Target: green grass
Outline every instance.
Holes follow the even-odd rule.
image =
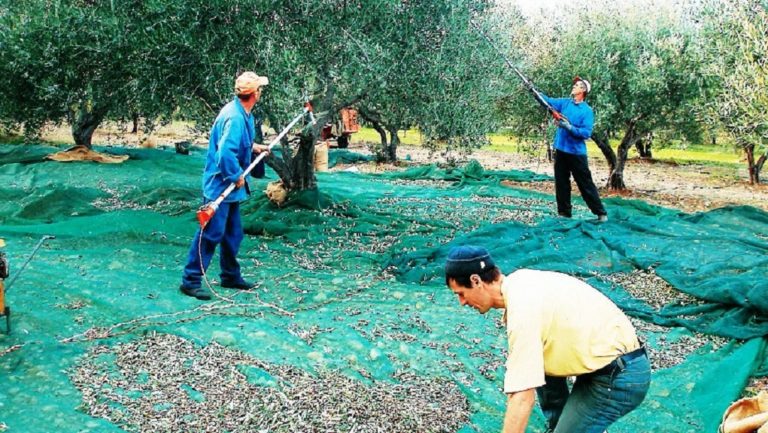
[[[742,164],[741,157],[737,152],[730,148],[715,146],[706,146],[696,145],[694,146],[689,146],[685,149],[676,148],[672,147],[655,149],[653,152],[655,158],[663,160],[669,160],[684,163],[705,163],[728,164]]]
[[[657,147],[652,149],[654,160],[671,161],[684,164],[696,163],[713,164],[724,164],[729,165],[742,163],[740,155],[729,148],[713,146],[689,146],[685,149],[670,147],[663,148]],[[496,137],[493,134],[490,138],[492,144],[485,149],[508,153],[518,153],[521,145],[516,139]],[[601,155],[601,150],[590,140],[587,144],[587,150],[590,155]],[[629,153],[630,158],[639,156],[634,148]],[[543,140],[532,143],[537,146],[543,146]],[[617,142],[611,142],[613,149],[616,150]]]
[[[0,143],[7,144],[16,144],[23,143],[24,141],[24,137],[20,135],[16,134],[8,133],[0,133]]]
[[[361,127],[359,132],[355,133],[352,137],[352,142],[379,143],[381,140],[380,135],[373,128]],[[420,132],[415,129],[409,129],[411,130],[397,132],[402,144],[418,146],[422,144],[422,138]]]
[[[741,155],[726,145],[722,146],[688,145],[683,148],[677,143],[663,147],[657,145],[653,150],[653,158],[664,161],[672,161],[684,164],[696,164],[737,165],[742,163]],[[529,138],[523,141],[508,134],[500,133],[488,134],[491,144],[483,149],[496,152],[511,153],[520,153],[521,149],[530,148],[539,149],[545,142],[544,138]],[[421,138],[417,130],[410,130],[406,136],[412,140],[402,141],[407,144],[419,145]],[[365,136],[367,141],[378,141],[379,137],[375,130],[362,127],[361,134]],[[593,155],[601,155],[600,150],[594,142],[587,140],[587,152]],[[618,140],[612,140],[611,145],[615,151],[619,143]],[[637,152],[633,147],[629,154],[630,158],[637,156]]]

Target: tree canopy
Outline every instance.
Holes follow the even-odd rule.
[[[623,172],[628,150],[647,134],[661,128],[691,132],[698,128],[696,109],[700,102],[702,77],[691,40],[692,34],[683,18],[671,9],[651,8],[644,1],[631,6],[605,1],[586,7],[572,6],[551,15],[532,20],[529,27],[515,34],[515,40],[525,43],[523,50],[529,71],[539,89],[551,96],[567,96],[574,76],[578,75],[592,81],[592,91],[587,100],[595,112],[595,126],[592,138],[599,144],[611,167],[610,187],[622,190],[625,186]],[[511,108],[508,112],[517,125],[531,118],[533,103],[524,101],[530,96],[519,92],[507,105]],[[608,136],[615,133],[624,134],[615,153],[608,143]]]
[[[99,3],[73,2],[47,2],[31,0],[24,0],[6,5],[0,13],[0,59],[0,116],[6,125],[23,125],[28,135],[34,135],[48,122],[68,121],[72,126],[75,143],[90,146],[91,133],[108,114],[117,115],[124,113],[137,89],[131,68],[135,45],[131,33],[124,30],[130,25],[125,14]]]
[[[344,106],[357,105],[374,126],[381,126],[395,138],[398,130],[418,126],[428,142],[451,146],[484,143],[486,134],[497,126],[493,105],[496,80],[487,68],[476,67],[488,62],[489,51],[470,30],[469,18],[483,15],[492,4],[486,0],[445,0],[430,2],[405,2],[381,0],[315,1],[216,0],[162,1],[133,0],[119,5],[104,1],[58,1],[51,9],[47,0],[26,0],[3,9],[0,19],[7,30],[0,35],[3,89],[0,116],[8,125],[23,125],[27,134],[33,134],[48,122],[70,122],[76,143],[90,146],[93,131],[102,121],[139,114],[151,122],[169,120],[173,114],[195,121],[205,131],[221,105],[231,98],[233,77],[247,69],[271,78],[258,111],[276,131],[300,110],[304,101],[311,98],[322,121],[333,117]],[[282,178],[291,177],[291,164],[272,160]],[[388,159],[396,158],[396,147],[382,149]],[[298,153],[309,154],[310,138]],[[312,187],[311,173],[305,176],[310,182],[297,187]],[[293,151],[286,147],[283,156],[290,159]]]
[[[711,110],[710,122],[716,122],[722,125],[732,138],[736,146],[746,152],[750,183],[760,182],[760,173],[768,155],[768,52],[768,2],[756,0],[707,1],[700,12],[702,27],[702,49],[706,54],[706,62],[712,83],[712,97],[707,107]]]
[[[104,121],[141,116],[149,129],[176,116],[193,122],[204,132],[221,106],[232,97],[232,81],[241,71],[252,70],[271,78],[258,111],[276,131],[300,110],[304,101],[311,98],[322,121],[335,119],[340,108],[354,105],[381,136],[380,157],[393,161],[397,156],[397,131],[418,127],[428,147],[471,148],[487,143],[486,135],[503,124],[521,137],[542,130],[544,115],[495,52],[469,25],[474,19],[538,87],[551,96],[565,96],[572,76],[581,75],[594,83],[589,101],[596,113],[594,138],[611,166],[610,187],[625,188],[623,171],[630,148],[653,132],[670,131],[690,137],[723,127],[747,153],[753,182],[757,180],[766,143],[765,102],[766,1],[760,0],[699,1],[684,7],[664,7],[651,0],[615,3],[605,0],[548,11],[548,16],[525,17],[515,7],[500,7],[492,0],[440,0],[429,2],[378,0],[290,0],[279,2],[264,0],[131,0],[120,3],[103,0],[21,0],[0,6],[0,123],[9,128],[21,127],[32,137],[49,123],[70,123],[75,143],[90,146],[92,133]],[[292,163],[293,148],[285,148],[285,161],[272,161],[283,179],[310,168]],[[309,155],[320,125],[310,129],[298,153]],[[306,172],[299,188],[312,186],[313,175]],[[607,139],[618,136],[621,140],[615,151]]]

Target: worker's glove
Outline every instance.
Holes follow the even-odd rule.
[[[565,129],[569,131],[572,131],[573,127],[573,125],[566,119],[560,119],[558,123],[558,126]]]

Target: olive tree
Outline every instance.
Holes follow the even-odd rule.
[[[75,144],[90,147],[93,132],[111,111],[125,109],[135,88],[130,71],[130,55],[133,43],[125,30],[127,23],[124,17],[108,3],[101,2],[21,0],[7,3],[0,10],[0,73],[0,117],[5,123],[23,126],[26,135],[34,137],[46,123],[67,121],[71,126]]]
[[[599,26],[616,26],[595,32],[592,46],[586,49],[595,56],[591,59],[596,68],[592,70],[587,69],[601,90],[595,94],[594,103],[596,110],[597,126],[593,138],[607,159],[611,169],[608,186],[613,189],[625,189],[624,171],[629,149],[658,129],[676,129],[682,132],[696,131],[699,126],[701,92],[705,85],[690,29],[673,14],[668,15],[650,16],[637,12],[626,16],[624,24],[617,26],[611,14],[600,16]],[[615,154],[608,143],[609,131],[622,131],[623,135]]]
[[[768,2],[759,0],[708,1],[702,6],[701,15],[704,24],[702,44],[708,55],[709,72],[717,85],[710,103],[712,122],[719,122],[729,134],[737,147],[745,153],[750,183],[755,184],[760,183],[760,174],[768,156],[768,85]]]
[[[395,160],[398,140],[397,131],[418,126],[425,139],[426,145],[432,148],[471,148],[486,143],[486,134],[498,126],[498,118],[495,103],[502,95],[503,62],[470,24],[473,20],[495,36],[499,34],[494,26],[504,17],[487,2],[440,1],[436,2],[405,2],[381,18],[385,23],[381,28],[380,40],[386,43],[379,62],[368,64],[382,84],[371,88],[359,105],[361,115],[380,133],[382,159]]]
[[[469,3],[456,0],[432,2],[392,2],[372,0],[326,1],[288,1],[277,4],[243,0],[237,3],[223,2],[187,3],[173,14],[184,16],[192,15],[196,21],[233,20],[226,28],[188,30],[180,25],[173,31],[182,33],[149,45],[155,48],[182,43],[195,47],[195,63],[206,70],[186,69],[201,76],[181,105],[181,114],[194,119],[210,118],[231,93],[232,72],[250,69],[271,78],[258,109],[274,130],[279,130],[300,109],[304,99],[312,100],[318,122],[302,129],[298,141],[285,141],[279,154],[267,159],[290,191],[315,187],[312,157],[319,128],[343,107],[354,105],[378,129],[395,138],[397,129],[418,126],[427,137],[445,142],[483,135],[491,128],[484,91],[476,86],[490,87],[478,74],[471,75],[468,66],[451,66],[463,63],[469,54],[456,58],[468,34],[470,14],[482,12],[489,3],[477,0]],[[388,140],[386,154],[394,159],[396,149]],[[209,41],[223,36],[236,43],[221,41],[208,45]],[[182,95],[186,88],[175,87]],[[153,53],[149,58],[163,57]],[[209,78],[224,77],[224,81]],[[473,101],[475,108],[465,101]]]
[[[594,110],[596,119],[592,139],[598,144],[610,167],[608,186],[612,189],[625,189],[624,172],[629,150],[649,134],[660,129],[673,129],[685,132],[696,131],[699,126],[697,115],[704,83],[690,27],[675,8],[652,7],[648,2],[620,3],[601,1],[587,5],[573,6],[531,23],[528,39],[535,41],[525,52],[535,84],[552,97],[568,95],[572,77],[578,75],[590,80],[594,86],[587,100]],[[620,134],[620,142],[615,150],[608,144],[611,134]],[[512,111],[514,117],[530,116],[530,108]],[[512,104],[513,109],[521,104]]]
[[[469,16],[483,14],[491,4],[489,0],[442,0],[430,2],[410,2],[371,0],[288,0],[277,3],[263,0],[168,0],[162,2],[135,0],[119,3],[103,0],[23,0],[0,8],[0,81],[0,116],[6,123],[22,125],[30,135],[49,122],[70,122],[76,143],[90,147],[93,131],[105,119],[120,119],[140,112],[149,122],[166,121],[174,115],[193,121],[199,130],[206,130],[222,105],[232,98],[232,82],[241,71],[252,70],[271,79],[255,112],[277,132],[300,110],[307,99],[312,101],[319,122],[303,126],[297,143],[284,140],[281,154],[268,160],[290,191],[315,188],[312,160],[316,138],[323,123],[345,106],[356,105],[375,127],[382,127],[394,138],[397,130],[417,125],[431,142],[463,145],[479,141],[492,126],[492,102],[486,98],[493,82],[475,70],[475,63],[482,63],[488,49],[468,49],[474,36],[469,30]],[[394,159],[396,150],[393,146],[384,153]]]

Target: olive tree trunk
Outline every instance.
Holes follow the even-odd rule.
[[[387,148],[387,152],[388,156],[390,162],[397,162],[397,150],[400,143],[399,137],[397,133],[398,129],[394,127],[387,127],[391,138],[389,145]]]
[[[607,184],[608,187],[613,190],[625,190],[626,186],[624,179],[624,171],[626,164],[629,149],[637,143],[644,135],[637,131],[637,125],[636,120],[628,123],[625,134],[615,153],[610,146],[608,139],[610,133],[595,133],[591,138],[596,143],[603,154],[610,168],[610,173]]]
[[[613,172],[617,164],[617,157],[615,152],[610,146],[609,142],[610,132],[606,132],[602,133],[594,133],[591,138],[597,145],[601,151],[609,165],[609,171]]]
[[[71,114],[70,118],[72,135],[76,145],[92,148],[92,137],[96,129],[106,116],[108,110],[103,108],[90,110],[83,108]]]
[[[755,144],[751,144],[744,147],[747,158],[748,170],[749,174],[750,184],[756,185],[760,183],[760,174],[763,167],[765,163],[768,158],[768,152],[762,155],[755,161]]]
[[[363,95],[358,96],[348,101],[342,101],[337,105],[333,104],[335,93],[333,85],[327,87],[321,96],[315,98],[311,101],[316,117],[314,124],[307,122],[297,138],[289,141],[286,137],[281,141],[282,151],[282,159],[271,155],[266,159],[266,163],[276,171],[287,191],[292,192],[313,189],[317,187],[315,172],[315,148],[322,126],[341,108],[355,104]],[[277,125],[281,124],[274,116],[268,113],[271,125]]]
[[[266,163],[276,171],[287,191],[292,192],[313,189],[317,186],[314,166],[315,146],[319,132],[319,126],[325,119],[319,119],[316,124],[307,123],[299,134],[298,138],[291,140],[284,138],[281,144],[282,150],[282,159],[271,155],[267,158]],[[276,125],[275,119],[271,119],[269,123]]]
[[[768,151],[762,155],[758,160],[755,165],[755,184],[760,183],[760,175],[763,167],[765,163],[768,158]]]
[[[383,162],[391,162],[393,163],[397,161],[397,149],[400,142],[397,132],[399,128],[395,126],[386,124],[379,113],[373,110],[364,107],[360,107],[359,112],[360,116],[368,122],[379,134],[381,140],[379,149],[375,152],[377,160]]]
[[[636,141],[635,147],[639,154],[640,158],[652,158],[652,151],[653,135],[652,133],[648,133],[641,138]]]

